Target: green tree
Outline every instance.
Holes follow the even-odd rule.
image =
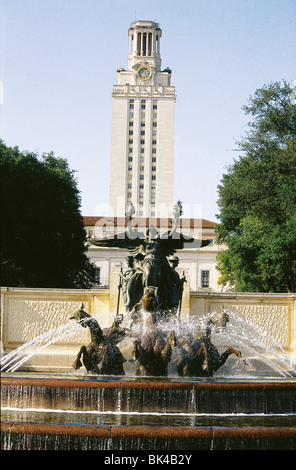
[[[10,148],[0,141],[1,220],[0,250],[1,278],[1,286],[48,287],[64,288],[81,287],[86,288],[91,286],[94,273],[94,267],[89,261],[86,252],[86,235],[80,210],[80,197],[73,171],[69,167],[65,159],[55,157],[53,153],[45,154],[40,158],[35,153],[21,152],[18,147]]]
[[[249,124],[249,130],[243,139],[237,143],[237,149],[241,154],[228,169],[228,173],[224,175],[218,188],[220,213],[218,216],[221,222],[218,227],[218,242],[227,244],[227,249],[219,254],[217,267],[221,274],[219,282],[224,285],[228,282],[235,287],[235,291],[294,292],[296,285],[296,108],[292,99],[293,91],[286,81],[268,84],[257,90],[247,105],[243,107],[246,114],[251,115],[253,119]]]

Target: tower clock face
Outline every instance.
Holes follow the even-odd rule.
[[[138,69],[137,74],[138,78],[142,80],[148,80],[151,76],[151,69],[149,67],[145,66],[142,66]]]

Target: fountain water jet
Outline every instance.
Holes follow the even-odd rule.
[[[3,372],[13,372],[18,369],[33,356],[37,354],[51,345],[60,341],[69,339],[79,331],[79,327],[75,321],[71,321],[57,328],[52,329],[42,334],[9,353],[9,354],[3,356],[0,361],[0,370]]]

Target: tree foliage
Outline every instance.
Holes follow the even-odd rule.
[[[65,159],[55,157],[53,153],[45,154],[40,158],[35,153],[21,152],[18,147],[13,148],[7,147],[4,142],[0,140],[1,219],[1,241],[0,251],[1,273],[1,285],[8,286],[43,287],[90,287],[94,273],[93,268],[86,255],[86,235],[80,211],[80,197],[73,171],[69,167]]]
[[[242,140],[237,143],[237,149],[241,154],[228,169],[228,174],[224,174],[218,189],[219,198],[218,203],[220,210],[219,218],[221,222],[218,228],[218,241],[227,245],[227,249],[218,254],[218,268],[221,274],[219,282],[225,285],[228,281],[237,291],[294,292],[296,287],[296,108],[292,99],[293,91],[286,81],[268,84],[257,90],[247,105],[243,107],[246,114],[252,116],[252,120],[249,124],[249,130]]]

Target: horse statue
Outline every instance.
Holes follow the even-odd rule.
[[[149,376],[168,376],[168,367],[172,354],[172,349],[176,344],[175,332],[171,331],[166,339],[164,335],[158,328],[154,314],[156,303],[154,293],[153,291],[149,292],[143,297],[142,302],[145,320],[145,326],[146,330],[142,337],[135,340],[133,344],[134,348],[132,354],[133,359],[136,361],[136,375]]]
[[[126,331],[119,326],[123,318],[117,317],[110,328],[102,330],[96,319],[83,310],[83,303],[81,308],[75,311],[71,319],[74,319],[84,328],[88,327],[91,335],[91,341],[86,347],[85,345],[81,347],[73,365],[74,370],[77,370],[84,365],[88,373],[103,375],[124,375],[123,363],[127,361],[123,356],[117,345],[126,335]]]
[[[241,352],[231,347],[227,348],[221,355],[216,346],[212,343],[211,336],[213,326],[224,329],[229,319],[227,312],[225,312],[222,305],[221,311],[215,318],[211,319],[207,322],[205,330],[200,337],[194,339],[191,334],[181,338],[178,338],[178,351],[177,358],[174,358],[173,365],[179,376],[196,377],[212,377],[215,371],[216,371],[224,365],[230,355],[233,354],[237,356],[242,362],[246,363],[242,358]]]

